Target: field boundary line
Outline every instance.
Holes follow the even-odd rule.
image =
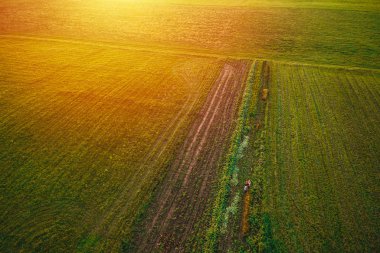
[[[87,41],[71,39],[52,38],[46,37],[29,36],[19,35],[13,35],[1,34],[0,38],[21,39],[28,40],[46,41],[51,42],[55,42],[75,44],[85,45],[99,47],[105,47],[113,49],[126,50],[137,51],[150,52],[167,55],[167,54],[176,55],[182,55],[202,57],[215,58],[221,58],[244,59],[250,59],[247,57],[239,57],[221,54],[212,53],[194,52],[187,50],[176,49],[158,48],[154,48],[153,46],[133,45],[129,44],[120,45],[116,45],[109,42],[95,41]]]
[[[368,68],[355,66],[345,65],[324,64],[314,63],[300,62],[288,60],[282,60],[270,58],[256,57],[252,55],[247,55],[247,56],[236,54],[238,55],[228,54],[200,52],[199,49],[161,48],[155,48],[154,46],[138,45],[126,44],[120,45],[110,43],[112,42],[96,41],[88,41],[72,39],[54,38],[34,36],[22,35],[4,34],[0,34],[0,38],[20,39],[66,43],[75,44],[85,45],[97,47],[104,47],[114,49],[135,51],[150,52],[160,54],[180,55],[200,57],[229,59],[244,60],[253,60],[268,61],[282,64],[303,66],[318,67],[336,69],[353,70],[366,71],[380,73],[380,68]]]

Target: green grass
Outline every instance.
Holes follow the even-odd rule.
[[[276,251],[283,249],[291,252],[306,251],[340,252],[344,251],[357,252],[374,252],[380,245],[378,234],[380,224],[378,202],[378,174],[380,133],[379,128],[380,77],[379,72],[363,71],[351,71],[340,69],[272,63],[267,132],[267,157],[265,183],[264,210],[266,217],[266,223],[272,226],[266,229],[273,235],[272,248]]]
[[[257,61],[250,82],[254,91],[246,92],[244,109],[236,131],[240,134],[232,145],[224,176],[221,179],[206,242],[206,249],[211,252],[223,251],[229,249],[233,252],[372,252],[379,248],[378,229],[380,225],[377,190],[378,188],[379,140],[380,71],[353,70],[271,62],[264,62]],[[252,179],[249,234],[243,238],[241,232],[241,209],[231,217],[227,227],[228,234],[222,232],[222,223],[227,207],[234,196],[242,190],[243,182],[248,178]],[[242,129],[246,129],[243,134],[249,137],[249,145],[243,149],[242,157],[236,157],[242,134]],[[266,103],[259,98],[262,87],[269,87],[269,97]],[[233,171],[239,168],[239,183],[236,188],[231,184]],[[265,66],[268,66],[269,79],[265,78]],[[255,128],[256,122],[260,122],[260,128]]]
[[[266,102],[261,99],[262,90],[268,87],[269,75],[268,62],[256,61],[251,70],[246,89],[243,103],[241,109],[238,125],[235,131],[235,138],[232,144],[222,176],[219,183],[219,191],[215,202],[213,205],[213,214],[209,229],[205,237],[206,243],[203,249],[210,252],[254,252],[262,250],[264,242],[262,218],[262,203],[265,155],[264,144],[265,138],[263,128],[265,126],[266,106]],[[250,226],[248,235],[243,236],[241,227],[242,221],[242,212],[243,202],[236,203],[235,199],[241,195],[244,197],[243,191],[244,183],[247,179],[251,179],[252,183],[252,187],[249,191],[251,201],[250,202],[249,220]],[[237,207],[239,209],[230,214],[226,223],[225,216],[229,209]]]

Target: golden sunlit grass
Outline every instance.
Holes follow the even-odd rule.
[[[268,89],[263,89],[262,92],[261,99],[263,100],[267,100],[268,95],[269,91]]]
[[[379,13],[368,2],[358,5],[366,11],[328,8],[322,6],[331,4],[331,1],[324,1],[321,8],[314,8],[312,4],[301,1],[271,1],[255,2],[253,7],[237,7],[240,3],[232,0],[228,5],[226,1],[199,1],[210,5],[163,4],[166,2],[148,2],[136,3],[128,1],[77,1],[39,0],[29,4],[1,3],[0,13],[3,18],[0,22],[0,33],[5,34],[28,35],[40,37],[49,37],[87,41],[103,41],[121,45],[133,45],[186,50],[192,52],[214,53],[238,57],[271,59],[319,64],[327,64],[375,68],[380,67],[380,61],[377,55],[380,50],[376,31],[380,21]],[[284,7],[276,7],[280,2],[287,3]],[[338,1],[339,4],[349,6],[349,3]],[[167,3],[182,3],[173,0]],[[303,8],[304,4],[310,8]],[[216,6],[211,5],[215,2]]]
[[[115,49],[105,49],[101,47],[19,39],[0,39],[1,66],[0,79],[1,94],[0,123],[0,159],[2,195],[1,202],[2,215],[0,228],[2,249],[16,249],[20,247],[27,249],[74,250],[84,235],[89,234],[96,237],[101,247],[106,247],[115,238],[123,238],[130,230],[132,222],[142,204],[148,199],[163,170],[175,153],[174,149],[181,140],[222,66],[224,61],[208,58],[175,56]]]
[[[182,191],[176,189],[180,181],[172,181],[166,194],[194,192],[194,197],[205,188],[213,198],[207,199],[202,194],[196,204],[210,207],[204,214],[192,207],[188,210],[196,219],[190,221],[174,215],[187,208],[171,197],[169,219],[177,220],[174,236],[151,233],[146,243],[150,248],[159,250],[161,238],[186,242],[181,248],[196,251],[252,251],[259,250],[296,252],[301,251],[352,252],[375,251],[379,248],[378,231],[379,224],[377,202],[379,151],[379,89],[380,15],[378,1],[358,1],[330,0],[316,1],[290,0],[277,1],[177,0],[67,0],[9,0],[0,2],[0,252],[117,252],[142,243],[131,241],[149,204],[165,174],[174,162],[196,118],[200,123],[194,136],[205,149],[221,148],[197,159],[198,147],[193,140],[186,154],[192,165],[203,162],[205,171]],[[254,60],[238,120],[232,121],[237,112],[239,97],[225,96],[227,101],[222,101],[224,91],[242,81],[246,70]],[[220,129],[231,128],[239,124],[233,133],[233,142],[208,145]],[[249,193],[240,201],[241,182],[250,177],[254,185]],[[199,116],[209,92],[212,96],[207,119]],[[230,152],[223,161],[217,161],[213,154],[230,145]],[[223,92],[212,94],[212,86],[219,79]],[[234,210],[226,222],[226,209],[232,206]],[[171,170],[178,179],[181,171]],[[206,170],[217,167],[221,170],[211,172]],[[210,175],[221,176],[219,181]]]

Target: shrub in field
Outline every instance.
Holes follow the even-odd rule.
[[[233,174],[231,181],[231,182],[233,186],[237,186],[238,184],[238,177],[239,169],[236,167]]]
[[[241,196],[240,195],[238,191],[233,199],[233,200],[230,206],[227,207],[225,212],[224,215],[224,219],[221,228],[221,233],[226,233],[229,220],[231,215],[236,215]]]
[[[265,88],[262,90],[262,94],[261,99],[265,101],[265,99],[266,101],[269,93],[269,90]]]
[[[247,147],[249,140],[249,136],[244,136],[244,138],[242,142],[239,147],[238,152],[237,158],[240,159],[243,157],[243,153],[245,148]]]

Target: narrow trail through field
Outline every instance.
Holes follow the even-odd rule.
[[[218,167],[222,161],[223,155],[228,147],[230,135],[234,126],[234,117],[236,116],[245,82],[249,65],[249,61],[231,61],[225,64],[208,97],[198,117],[195,121],[176,159],[170,168],[164,182],[158,190],[157,196],[148,212],[143,225],[145,230],[139,236],[138,252],[151,252],[158,249],[162,249],[166,252],[177,251],[184,251],[186,242],[190,233],[194,231],[194,224],[203,212],[211,192],[211,185],[217,174]]]
[[[134,182],[137,180],[144,182],[149,173],[136,173],[141,171],[145,168],[157,166],[158,167],[162,166],[159,162],[162,155],[168,151],[168,146],[173,142],[176,135],[191,112],[199,101],[201,93],[195,90],[190,80],[186,80],[186,76],[181,76],[187,84],[188,94],[185,102],[180,109],[167,126],[167,128],[160,134],[146,154],[144,161],[139,167],[133,175],[126,180],[125,186],[113,203],[108,208],[100,218],[94,224],[91,233],[100,235],[108,240],[105,249],[112,251],[118,251],[120,244],[120,240],[119,239],[123,237],[123,225],[120,221],[132,204],[125,200],[131,197],[131,193],[135,195],[134,198],[140,198],[139,193],[133,193]],[[184,72],[182,75],[186,75]]]
[[[189,96],[182,108],[173,119],[167,127],[167,131],[162,134],[155,140],[154,144],[147,153],[145,161],[141,164],[140,169],[135,171],[141,171],[141,167],[142,168],[151,164],[160,157],[165,150],[166,145],[173,137],[177,131],[178,127],[183,119],[185,118],[184,115],[188,114],[192,109],[196,100],[193,96]],[[114,220],[119,214],[123,213],[123,209],[127,208],[128,205],[123,203],[126,198],[126,195],[130,194],[130,189],[133,185],[129,184],[122,192],[120,192],[118,197],[113,204],[106,213],[106,215],[99,220],[94,227],[93,232],[100,233],[103,231],[108,231],[107,234],[112,234],[113,227],[117,226],[118,222]],[[130,182],[134,182],[139,175],[140,174],[135,173],[132,178],[127,179]],[[191,98],[195,100],[191,104]],[[107,222],[107,219],[111,219],[111,221]],[[110,227],[105,230],[105,226]],[[109,238],[109,235],[105,236]]]

